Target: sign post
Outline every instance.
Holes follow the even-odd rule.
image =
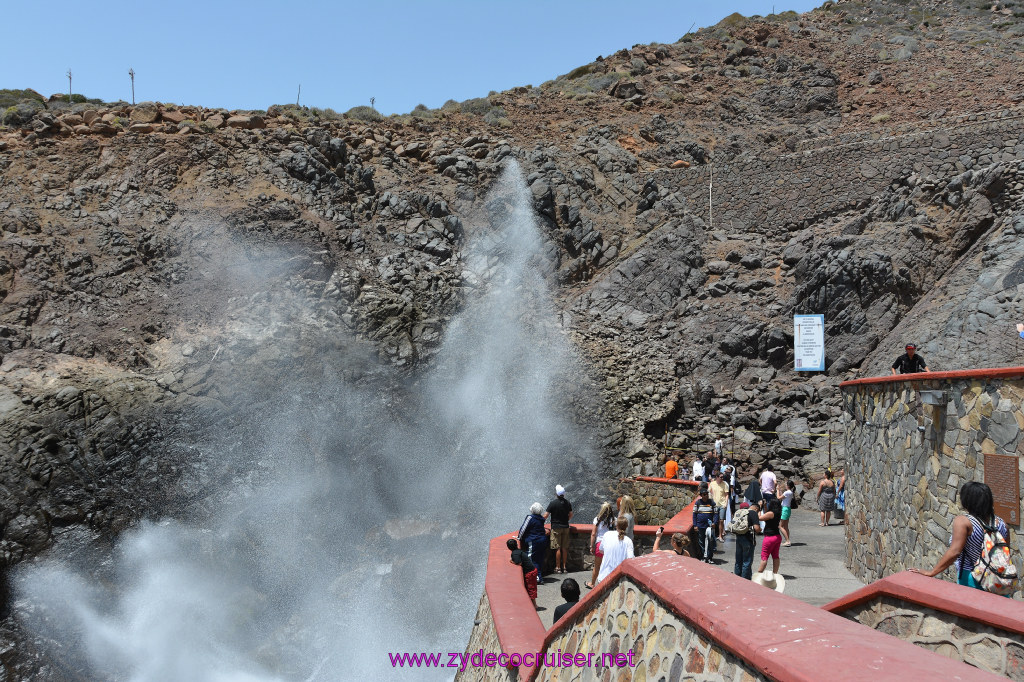
[[[825,371],[824,315],[794,315],[794,371]]]

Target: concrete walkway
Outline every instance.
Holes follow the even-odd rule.
[[[832,519],[828,527],[820,527],[820,513],[812,505],[810,509],[799,508],[793,512],[790,521],[792,547],[782,547],[780,551],[780,570],[786,582],[785,593],[815,606],[821,606],[863,587],[862,583],[847,570],[845,564],[846,551],[845,528]],[[715,561],[722,569],[732,572],[735,565],[735,539],[727,533],[724,551],[716,554]],[[758,536],[754,559],[753,570],[757,570],[760,560],[761,537]]]
[[[833,519],[828,527],[820,527],[820,513],[813,508],[809,509],[800,508],[794,511],[790,520],[792,546],[780,548],[781,572],[786,581],[785,593],[815,606],[823,605],[861,588],[863,584],[845,568],[845,529]],[[584,596],[588,591],[583,584],[590,580],[591,571],[545,576],[545,583],[538,588],[538,613],[545,628],[551,627],[554,608],[565,601],[560,596],[561,579],[571,577],[577,580]],[[735,563],[735,539],[726,533],[727,543],[719,545],[714,561],[719,568],[732,573]],[[759,564],[761,540],[758,535],[753,568],[755,572]]]

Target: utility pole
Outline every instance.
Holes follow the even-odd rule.
[[[371,97],[370,99],[371,105],[371,110],[372,108],[375,112],[375,97]]]
[[[72,102],[72,72],[69,67],[66,74],[69,81],[69,106]]]
[[[135,74],[133,68],[130,68],[128,73],[130,77],[131,81],[132,103],[133,107],[135,104],[134,84]]]
[[[298,92],[297,96],[296,105],[298,107],[300,106],[299,101],[300,103],[301,91],[301,82],[298,87]]]

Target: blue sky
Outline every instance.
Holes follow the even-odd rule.
[[[821,3],[795,0],[787,5],[751,0],[728,0],[718,3],[658,0],[549,0],[313,1],[163,3],[157,2],[92,3],[57,0],[45,3],[8,2],[3,10],[5,28],[0,46],[0,88],[33,88],[46,95],[67,90],[67,69],[72,69],[74,92],[106,100],[131,99],[129,67],[136,72],[136,99],[234,109],[264,109],[271,104],[294,102],[301,82],[303,104],[344,110],[374,101],[383,114],[408,112],[419,103],[435,109],[451,98],[459,101],[525,84],[537,85],[606,54],[637,44],[677,41],[695,21],[697,28],[712,25],[734,11],[746,16],[791,10],[805,12]]]

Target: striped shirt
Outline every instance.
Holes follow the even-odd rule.
[[[984,539],[985,531],[980,521],[971,515],[967,515],[972,525],[972,531],[966,541],[964,548],[954,564],[958,570],[973,570],[984,550]],[[1004,521],[999,517],[995,517],[995,526],[1005,539],[1008,537],[1008,530]],[[949,540],[952,542],[952,535]]]

